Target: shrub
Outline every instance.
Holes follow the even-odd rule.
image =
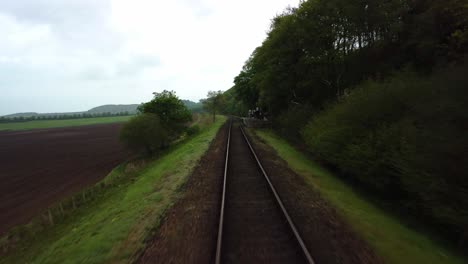
[[[466,135],[468,120],[466,105],[468,101],[468,86],[467,66],[436,73],[433,77],[421,77],[411,73],[401,73],[386,82],[366,82],[355,89],[349,95],[314,117],[302,131],[302,136],[310,151],[336,166],[346,175],[358,180],[380,194],[385,194],[393,200],[396,206],[402,206],[418,217],[422,217],[453,234],[463,231],[468,225],[468,182],[466,178],[468,167],[468,156],[466,149],[468,142]]]
[[[283,136],[288,139],[296,142],[301,139],[300,132],[301,130],[310,118],[312,111],[313,113],[313,108],[308,105],[295,105],[290,107],[287,111],[282,112],[279,116],[274,119],[273,122],[275,130],[279,132]]]
[[[171,140],[175,140],[179,137],[181,133],[185,131],[186,123],[192,120],[192,114],[185,105],[182,100],[177,97],[174,91],[169,91],[165,90],[160,93],[154,93],[154,98],[150,101],[139,106],[138,109],[140,113],[155,114],[159,117],[160,122],[166,129]]]
[[[153,155],[158,152],[163,148],[169,145],[169,136],[166,129],[162,124],[158,115],[146,113],[138,115],[127,122],[122,128],[120,132],[120,140],[128,147],[136,151],[142,151],[148,155]]]
[[[190,136],[197,134],[200,132],[200,127],[197,125],[193,125],[195,126],[188,127],[187,130],[187,135]]]

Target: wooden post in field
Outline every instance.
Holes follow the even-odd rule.
[[[59,204],[59,208],[62,216],[64,216],[64,211],[63,206],[61,201]]]
[[[52,225],[54,225],[53,217],[51,211],[49,207],[48,212],[49,223]]]
[[[72,196],[72,199],[73,209],[76,209],[76,205],[74,196]]]

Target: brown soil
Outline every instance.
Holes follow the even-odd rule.
[[[204,155],[185,185],[183,190],[184,194],[174,206],[170,209],[157,232],[148,242],[148,246],[140,257],[137,263],[209,263],[214,259],[218,225],[221,192],[222,178],[224,167],[228,124],[225,124],[220,130],[215,138],[206,154]]]
[[[249,133],[251,139],[255,149],[266,171],[278,192],[289,213],[314,259],[318,263],[384,263],[357,234],[340,218],[335,210],[320,196],[318,192],[305,183],[304,179],[296,174],[290,169],[285,161],[280,158],[272,148],[263,142],[257,137]]]
[[[56,201],[64,198],[82,189],[95,183],[104,177],[117,165],[126,159],[128,155],[118,140],[118,134],[121,124],[106,124],[89,126],[6,132],[0,132],[0,235],[15,225],[26,223],[30,219],[44,210]]]

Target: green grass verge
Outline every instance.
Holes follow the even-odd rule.
[[[73,119],[59,120],[40,120],[23,122],[9,123],[0,123],[0,130],[24,130],[35,129],[54,128],[61,127],[80,126],[97,124],[101,124],[123,122],[128,120],[133,116],[114,116],[110,117],[106,117],[86,118]]]
[[[445,248],[425,235],[410,229],[401,223],[394,217],[388,214],[365,199],[331,173],[313,161],[309,159],[271,131],[257,130],[257,135],[276,150],[279,156],[287,162],[291,169],[304,178],[311,188],[317,189],[328,202],[336,208],[341,215],[376,251],[386,263],[398,264],[405,263],[423,263],[427,264],[434,263],[467,263],[463,259]]]
[[[205,153],[220,127],[225,121],[226,117],[218,117],[216,123],[204,129],[197,135],[174,146],[164,155],[131,173],[127,172],[126,166],[118,166],[108,177],[124,177],[128,174],[136,174],[134,178],[126,183],[116,186],[88,204],[78,208],[72,215],[62,222],[35,234],[34,239],[19,247],[11,254],[0,260],[1,263],[128,263],[143,246],[144,239],[157,227],[163,214],[176,200],[179,194],[178,190],[203,154]]]

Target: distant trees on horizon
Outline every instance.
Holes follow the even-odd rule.
[[[10,123],[23,122],[45,120],[59,120],[74,119],[87,118],[106,117],[119,116],[123,116],[134,115],[127,111],[123,112],[113,113],[109,112],[97,113],[83,113],[67,114],[45,115],[38,115],[26,117],[22,116],[8,117],[0,117],[0,123]]]

